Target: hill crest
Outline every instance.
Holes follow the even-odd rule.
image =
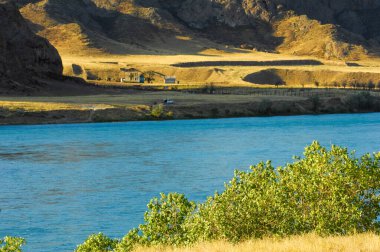
[[[366,56],[367,51],[375,51],[380,41],[380,21],[376,17],[380,7],[380,2],[373,0],[334,0],[322,1],[318,0],[300,1],[274,0],[115,0],[16,0],[24,17],[28,19],[35,31],[46,38],[62,52],[69,51],[76,53],[86,50],[92,53],[129,54],[196,54],[208,47],[219,49],[228,46],[301,55],[309,55],[329,59],[355,60]],[[179,38],[192,38],[188,40]]]

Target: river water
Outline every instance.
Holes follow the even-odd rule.
[[[19,126],[0,126],[0,238],[6,235],[21,236],[27,239],[26,251],[72,251],[92,233],[102,232],[112,237],[121,237],[131,229],[143,221],[143,214],[150,199],[162,192],[177,192],[184,193],[192,200],[200,202],[217,190],[222,190],[224,183],[232,178],[234,169],[247,170],[251,164],[270,159],[276,165],[281,165],[291,161],[293,155],[301,155],[305,146],[316,140],[320,141],[323,145],[338,144],[357,150],[358,155],[368,152],[380,151],[380,113],[362,114],[244,118],[174,121],[85,124]]]

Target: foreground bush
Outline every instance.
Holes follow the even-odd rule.
[[[22,238],[14,237],[10,237],[8,236],[3,239],[0,239],[0,252],[20,252],[22,251],[21,248],[24,244],[25,246],[25,240]]]
[[[148,205],[148,210],[145,215],[145,223],[130,232],[121,240],[114,242],[111,238],[100,237],[106,241],[102,243],[92,236],[83,244],[78,247],[77,251],[130,251],[136,246],[169,245],[180,246],[202,241],[225,240],[236,242],[256,238],[297,235],[315,232],[320,235],[346,235],[365,232],[375,232],[379,231],[380,198],[378,194],[380,187],[380,154],[368,155],[357,158],[345,148],[332,146],[330,151],[315,142],[305,149],[303,158],[295,157],[294,162],[283,167],[274,168],[270,162],[257,164],[251,167],[249,172],[236,171],[233,179],[225,186],[225,190],[221,193],[208,198],[206,202],[197,205],[193,202],[187,200],[184,195],[174,193],[166,195],[161,193],[161,199],[155,198]]]
[[[99,234],[94,234],[88,237],[88,239],[82,244],[77,247],[76,251],[85,252],[97,252],[101,251],[102,252],[113,251],[118,243],[118,240],[109,238],[100,232]]]

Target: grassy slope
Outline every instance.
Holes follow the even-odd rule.
[[[65,73],[69,75],[74,75],[72,65],[77,63],[83,70],[83,75],[78,75],[85,78],[88,74],[96,76],[103,80],[110,78],[115,81],[123,76],[119,68],[135,67],[141,71],[154,71],[170,76],[175,75],[182,84],[194,84],[215,83],[226,84],[232,86],[240,85],[259,86],[249,82],[243,81],[244,77],[253,73],[268,69],[273,69],[292,70],[294,78],[299,78],[298,82],[290,82],[288,86],[301,86],[302,83],[312,83],[315,81],[322,83],[326,83],[324,74],[315,74],[314,78],[310,79],[304,77],[304,72],[325,71],[332,71],[340,75],[339,79],[348,82],[353,79],[353,75],[356,81],[366,83],[370,77],[374,82],[380,81],[379,77],[380,69],[380,60],[374,59],[370,59],[358,62],[358,66],[346,66],[344,62],[336,61],[322,61],[324,65],[314,66],[303,65],[299,66],[284,65],[278,66],[253,66],[249,67],[241,66],[218,66],[218,61],[265,61],[317,59],[312,57],[299,57],[291,55],[254,52],[242,50],[235,52],[226,52],[218,50],[207,50],[198,55],[131,55],[88,57],[68,56],[63,58],[65,69]],[[181,62],[201,62],[204,61],[216,61],[215,66],[205,67],[183,68],[170,66],[173,64]],[[164,81],[157,75],[155,83],[161,83]],[[332,77],[331,82],[336,81]],[[360,73],[369,73],[364,75]]]
[[[337,251],[352,252],[361,251],[372,252],[379,251],[380,245],[380,236],[373,234],[364,234],[342,237],[327,237],[323,238],[316,235],[311,234],[309,235],[292,237],[281,239],[274,239],[252,240],[234,245],[230,243],[221,241],[219,242],[207,243],[199,244],[193,247],[187,248],[173,248],[169,247],[165,248],[139,248],[134,251],[137,252],[155,252],[159,251],[164,252],[201,252],[205,251],[212,252],[249,252],[253,251],[268,252],[302,252],[306,251],[311,252],[318,252]]]

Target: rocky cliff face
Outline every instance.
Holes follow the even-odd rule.
[[[0,89],[7,85],[21,89],[24,87],[33,88],[33,83],[35,83],[37,78],[45,78],[48,76],[58,76],[62,74],[62,64],[61,59],[56,49],[45,39],[34,34],[30,29],[27,23],[23,18],[18,10],[13,3],[8,3],[4,1],[0,1]]]
[[[112,47],[111,52],[123,52],[115,47],[131,45],[138,49],[157,50],[160,45],[169,44],[168,37],[174,38],[178,35],[186,35],[206,37],[218,43],[224,43],[239,46],[243,44],[254,48],[305,55],[311,55],[324,58],[355,59],[366,53],[366,49],[378,47],[380,42],[380,0],[219,0],[40,0],[14,0],[22,9],[23,15],[33,23],[37,24],[36,30],[60,48],[60,41],[52,41],[58,36],[62,42],[69,37],[67,29],[76,25],[77,27],[71,31],[73,37],[83,37],[78,43],[83,42],[84,46],[91,45],[98,48]],[[314,42],[313,50],[307,50]]]
[[[377,18],[380,12],[380,1],[376,0],[310,0],[306,1],[286,0],[195,0],[171,1],[161,0],[160,2],[172,9],[180,19],[192,26],[199,28],[203,28],[211,23],[216,22],[223,23],[233,27],[238,26],[252,24],[258,20],[269,22],[279,18],[287,11],[292,11],[296,15],[305,15],[311,19],[317,20],[323,23],[337,24],[350,31],[364,36],[368,38],[376,38],[380,35],[379,18]]]

